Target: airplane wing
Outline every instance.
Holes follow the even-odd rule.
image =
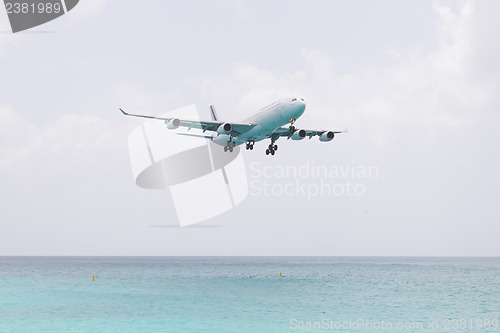
[[[188,133],[177,133],[175,134],[180,135],[194,137],[209,139],[212,139],[212,136],[205,135],[201,135]]]
[[[306,136],[308,136],[310,140],[313,136],[320,136],[329,131],[323,130],[319,130],[321,131],[315,130],[306,130]],[[347,133],[347,131],[332,131],[334,134]]]
[[[187,120],[179,119],[180,121],[179,127],[195,128],[203,130],[203,132],[208,131],[215,131],[225,122],[215,121],[199,121]],[[248,132],[251,129],[257,125],[249,123],[228,123],[231,125],[232,129],[231,135],[236,136],[236,135]],[[120,108],[120,110],[124,115],[144,118],[161,120],[167,123],[175,118],[166,118],[144,115],[131,114],[126,112]]]
[[[305,132],[305,136],[310,138],[308,139],[310,139],[314,136],[320,136],[324,134],[324,133],[331,132],[335,134],[343,133],[347,133],[347,130],[341,131],[337,131],[317,130],[304,130]],[[272,135],[277,137],[281,137],[286,136],[288,140],[292,135],[294,132],[289,129],[291,128],[287,127],[281,127],[277,129],[276,130]],[[299,130],[301,129],[296,128],[295,131]]]

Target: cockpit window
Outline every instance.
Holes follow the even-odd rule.
[[[302,101],[305,101],[303,100],[305,99],[301,98]]]
[[[296,101],[298,99],[295,98],[293,99],[292,100],[292,101]]]

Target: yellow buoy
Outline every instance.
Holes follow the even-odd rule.
[[[95,276],[93,274],[92,280],[94,281],[95,280]]]
[[[280,277],[282,277],[282,272],[280,272]]]

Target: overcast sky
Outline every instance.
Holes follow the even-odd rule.
[[[6,12],[0,9],[0,255],[239,255],[500,256],[499,154],[500,72],[499,1],[222,1],[214,0],[170,2],[166,1],[82,0],[75,9],[58,19],[24,33],[11,34]],[[311,164],[331,167],[376,166],[378,176],[364,179],[326,179],[327,183],[350,181],[361,184],[366,191],[362,196],[279,196],[249,195],[241,205],[194,228],[172,228],[178,221],[169,191],[145,190],[134,185],[126,138],[142,120],[123,117],[117,107],[156,115],[192,103],[209,119],[208,105],[214,103],[221,118],[238,122],[277,99],[301,95],[307,102],[306,112],[295,125],[300,128],[350,129],[327,144],[317,140],[279,141],[280,149],[274,157],[264,155],[267,142],[257,143],[253,151],[243,152],[250,179],[285,185],[296,181],[292,178],[256,178],[256,170]],[[304,184],[318,184],[319,179],[301,179]]]

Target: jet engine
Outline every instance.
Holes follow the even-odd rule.
[[[180,120],[177,118],[172,118],[169,122],[165,121],[166,124],[168,129],[177,129],[180,125]]]
[[[302,129],[298,130],[297,130],[292,134],[291,139],[294,140],[301,140],[305,138],[306,136],[306,131]]]
[[[224,123],[218,127],[217,132],[219,134],[230,134],[232,130],[232,125],[228,123]]]
[[[334,136],[334,132],[330,131],[328,131],[319,136],[319,140],[323,142],[328,142],[332,140],[333,140]]]

